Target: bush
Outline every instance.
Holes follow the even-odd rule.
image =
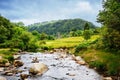
[[[75,49],[75,53],[78,53],[82,50],[86,50],[88,45],[89,44],[82,44],[78,45]]]
[[[93,61],[89,63],[90,65],[90,67],[96,67],[98,71],[105,71],[106,70],[106,66],[105,63],[98,61]]]
[[[49,50],[49,47],[45,46],[42,46],[41,49],[44,50]]]
[[[28,44],[28,51],[32,51],[33,52],[37,51],[38,46],[39,47],[35,42],[32,42]]]

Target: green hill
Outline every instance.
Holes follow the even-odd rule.
[[[84,28],[85,23],[88,23],[90,27],[90,28],[94,28],[97,27],[90,22],[80,19],[65,19],[65,20],[51,21],[47,21],[45,22],[32,24],[28,26],[28,30],[31,31],[37,30],[39,33],[43,33],[42,32],[46,33],[50,35],[54,35],[58,33],[62,34],[66,34],[70,32],[71,31],[83,30]]]

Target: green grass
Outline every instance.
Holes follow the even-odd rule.
[[[19,50],[17,49],[12,50],[9,48],[1,48],[0,51],[0,56],[4,57],[3,58],[3,59],[7,59],[17,52]]]
[[[46,41],[45,40],[46,44],[42,44],[41,46],[44,46],[52,48],[58,48],[65,47],[69,48],[74,47],[80,44],[81,43],[85,42],[84,38],[82,37],[71,37],[67,38],[58,39],[50,41]],[[95,35],[91,37],[92,38],[87,41],[88,42],[89,42],[93,41],[98,38],[100,37],[97,35]]]
[[[99,72],[102,72],[108,75],[115,75],[119,73],[120,71],[120,54],[115,54],[101,50],[90,49],[86,49],[88,50],[78,53],[79,56],[83,57],[86,62],[89,62],[87,63],[91,66],[89,67],[96,67]]]

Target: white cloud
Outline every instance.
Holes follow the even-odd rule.
[[[17,22],[21,21],[25,23],[25,25],[31,24],[33,23],[45,21],[56,20],[60,19],[73,18],[81,18],[92,22],[96,24],[96,17],[98,13],[100,8],[101,8],[100,5],[101,4],[96,3],[98,4],[92,4],[88,1],[80,0],[76,2],[72,1],[74,3],[70,3],[69,7],[66,3],[66,6],[64,2],[64,6],[58,6],[56,7],[55,5],[55,9],[53,6],[51,9],[51,7],[48,3],[48,6],[50,6],[50,8],[47,7],[48,8],[45,8],[41,6],[38,7],[38,6],[37,2],[35,5],[35,2],[32,6],[28,6],[24,5],[24,9],[25,7],[26,9],[27,10],[23,9],[23,7],[18,7],[19,9],[17,10],[20,10],[16,12],[17,15],[20,11],[21,12],[20,14],[22,18],[23,19],[19,18],[21,19],[15,19],[11,21]]]

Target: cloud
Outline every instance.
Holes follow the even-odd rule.
[[[0,3],[0,10],[1,14],[8,18],[9,19],[16,22],[21,21],[25,23],[26,25],[38,22],[54,20],[62,19],[75,18],[81,18],[92,22],[96,24],[98,24],[94,21],[96,21],[96,17],[98,13],[101,8],[100,0],[94,1],[96,0],[2,0],[4,2]],[[10,2],[8,3],[7,1],[8,1]]]

